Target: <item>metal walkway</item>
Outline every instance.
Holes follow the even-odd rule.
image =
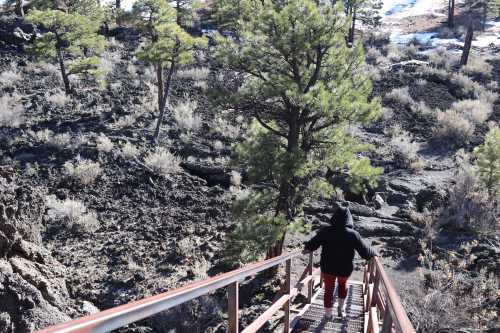
[[[363,284],[357,281],[348,281],[348,292],[345,304],[346,319],[337,318],[337,290],[338,284],[335,289],[334,294],[333,317],[328,320],[325,319],[324,314],[323,300],[324,294],[323,288],[315,295],[310,306],[307,307],[294,327],[291,333],[313,332],[318,333],[323,332],[328,333],[332,332],[361,333],[364,331],[365,316],[364,307]]]

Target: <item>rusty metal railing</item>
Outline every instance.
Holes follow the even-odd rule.
[[[364,276],[364,293],[365,297],[364,301],[365,311],[368,319],[365,325],[365,333],[390,333],[394,332],[399,333],[416,333],[402,305],[399,297],[392,283],[384,269],[378,257],[373,257],[365,267]]]
[[[298,250],[260,262],[250,264],[242,268],[201,281],[195,282],[174,290],[123,305],[57,325],[39,331],[39,333],[72,333],[107,332],[146,318],[221,288],[227,287],[228,305],[228,333],[238,333],[239,329],[239,291],[239,282],[258,273],[281,264],[286,263],[286,274],[284,288],[280,297],[260,316],[252,323],[241,332],[243,333],[254,333],[264,325],[278,310],[283,309],[284,313],[284,331],[289,333],[290,319],[290,302],[303,286],[307,285],[307,300],[311,303],[314,281],[313,274],[317,274],[319,270],[313,270],[312,262],[313,256],[309,254],[309,263],[299,283],[292,289],[290,284],[292,259],[302,255]]]

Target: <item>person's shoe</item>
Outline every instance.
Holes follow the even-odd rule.
[[[325,308],[325,318],[327,319],[331,319],[332,317],[332,308]]]
[[[344,318],[346,317],[346,314],[344,310],[344,305],[345,299],[339,298],[338,301],[338,316],[343,319]]]

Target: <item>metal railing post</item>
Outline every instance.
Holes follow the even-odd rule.
[[[239,333],[239,285],[238,281],[228,285],[227,295],[228,293],[228,326],[227,333]]]
[[[374,285],[372,297],[371,306],[377,306],[379,290],[380,288],[380,274],[378,270],[376,270],[375,275],[374,281]]]
[[[313,293],[314,280],[315,279],[311,278],[311,280],[308,284],[307,302],[309,305],[312,301]],[[313,271],[313,252],[309,253],[308,271],[308,276],[310,276],[312,277]]]
[[[284,314],[284,327],[283,332],[285,333],[289,333],[290,331],[290,305],[291,301],[290,299],[284,304],[283,308]],[[286,267],[285,288],[285,293],[289,295],[290,295],[291,291],[291,259],[287,259],[289,260],[286,260]]]
[[[392,317],[390,311],[388,307],[389,307],[388,301],[386,301],[386,309],[383,320],[382,326],[381,333],[392,333],[392,326],[393,322]]]

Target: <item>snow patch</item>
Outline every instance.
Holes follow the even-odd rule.
[[[441,1],[431,0],[384,0],[380,13],[383,19],[399,19],[414,16],[428,15],[441,16],[445,16],[442,12],[444,6]]]

